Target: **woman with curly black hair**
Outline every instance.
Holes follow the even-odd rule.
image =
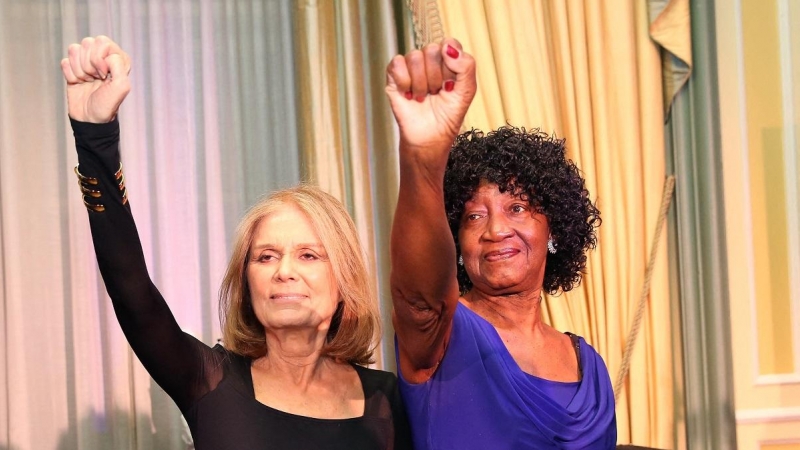
[[[540,132],[508,126],[486,133],[476,130],[457,135],[476,90],[475,62],[454,39],[394,58],[387,68],[387,93],[400,130],[400,188],[392,235],[392,285],[400,387],[409,416],[416,448],[569,449],[613,449],[616,439],[614,399],[608,372],[601,358],[581,337],[558,331],[543,322],[541,308],[542,294],[569,291],[580,283],[586,264],[586,252],[595,246],[600,217],[577,167],[566,158],[564,142]]]
[[[528,131],[522,128],[506,126],[485,134],[477,129],[459,135],[451,149],[444,178],[445,210],[460,260],[464,260],[460,252],[459,233],[466,206],[482,184],[496,186],[499,193],[525,200],[534,213],[543,214],[549,226],[548,249],[542,290],[550,294],[568,291],[579,284],[586,264],[586,251],[596,246],[595,229],[601,224],[600,213],[590,199],[583,179],[574,163],[566,158],[564,140],[549,136],[538,130]],[[467,293],[474,285],[463,264],[459,264],[457,274],[461,293]]]

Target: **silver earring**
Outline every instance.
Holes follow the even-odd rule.
[[[550,235],[547,244],[548,252],[551,254],[555,254],[557,250],[556,249],[556,245],[553,240],[552,235]]]
[[[459,255],[458,260],[458,265],[462,266],[464,265],[463,256],[461,255]]]

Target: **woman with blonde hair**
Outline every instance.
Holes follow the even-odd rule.
[[[118,108],[129,91],[130,59],[111,39],[102,36],[71,45],[68,56],[60,63],[67,83],[69,114],[75,136],[79,163],[75,170],[88,215],[99,268],[122,329],[133,350],[154,380],[171,396],[187,420],[197,449],[410,449],[410,434],[394,374],[362,367],[372,361],[379,323],[364,257],[354,225],[341,203],[316,187],[304,185],[274,193],[255,205],[245,216],[237,231],[232,255],[220,292],[220,311],[225,344],[211,348],[181,330],[148,273],[125,186],[119,150]]]

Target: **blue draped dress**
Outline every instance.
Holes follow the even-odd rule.
[[[401,396],[405,403],[416,449],[614,449],[616,441],[615,401],[608,372],[602,358],[582,338],[578,338],[582,379],[574,383],[561,383],[538,378],[522,371],[509,353],[496,330],[489,322],[459,303],[455,312],[450,340],[444,357],[432,378],[421,384],[409,384],[398,369]]]

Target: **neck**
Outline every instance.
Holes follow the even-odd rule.
[[[263,370],[276,375],[289,377],[297,383],[304,383],[310,381],[317,376],[320,368],[330,362],[329,358],[322,356],[321,352],[325,342],[326,334],[317,331],[311,332],[304,330],[266,330],[266,341],[268,350],[266,355],[254,361],[254,366],[259,370]]]
[[[463,297],[467,306],[499,329],[535,330],[543,325],[541,309],[541,288],[530,292],[498,295],[483,292],[474,287],[468,292]]]

